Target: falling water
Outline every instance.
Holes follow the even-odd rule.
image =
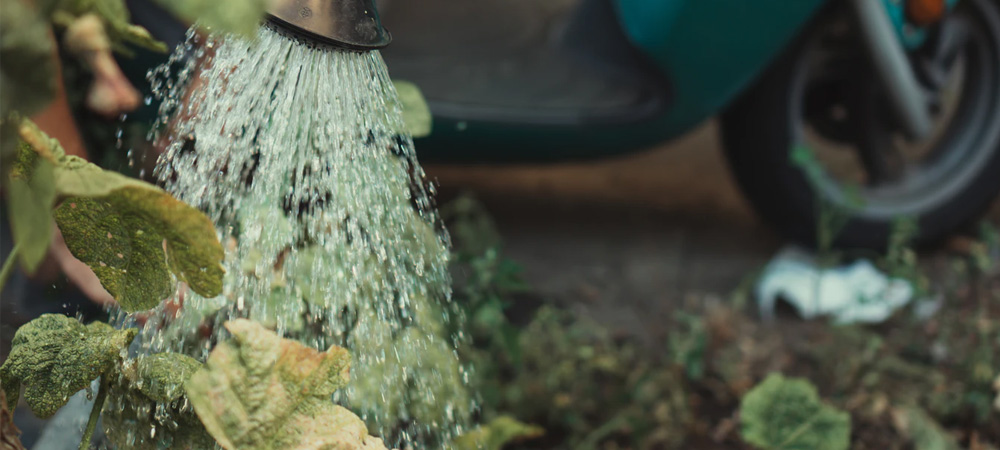
[[[440,229],[431,199],[433,192],[415,158],[412,140],[405,129],[396,93],[379,52],[343,51],[304,42],[264,25],[254,41],[212,35],[201,42],[194,32],[166,65],[151,72],[150,79],[162,105],[157,130],[151,138],[166,144],[155,173],[173,195],[205,212],[214,221],[227,252],[224,295],[208,300],[187,291],[179,317],[163,308],[145,325],[143,351],[182,351],[203,360],[224,331],[219,324],[233,317],[250,317],[319,350],[334,344],[347,347],[354,359],[351,386],[339,399],[369,422],[372,433],[386,437],[391,444],[419,447],[446,441],[460,430],[472,407],[466,388],[467,376],[455,353],[461,333],[449,331],[450,299],[447,237]]]

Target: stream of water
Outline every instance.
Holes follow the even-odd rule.
[[[467,375],[455,352],[461,336],[447,327],[452,314],[447,238],[438,221],[432,202],[433,189],[416,161],[411,138],[405,129],[395,90],[379,53],[343,51],[304,42],[264,25],[254,41],[210,36],[202,41],[194,34],[171,58],[171,62],[151,72],[150,79],[161,103],[159,123],[152,139],[166,144],[155,173],[170,193],[207,213],[214,221],[227,252],[225,294],[211,300],[186,292],[179,317],[162,308],[142,333],[144,351],[182,351],[203,360],[223,332],[221,323],[233,317],[248,317],[315,348],[324,349],[334,344],[346,347],[353,356],[352,385],[337,399],[366,419],[373,434],[387,438],[387,444],[420,448],[446,440],[460,432],[473,404],[467,392]]]

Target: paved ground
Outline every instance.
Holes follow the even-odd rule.
[[[701,298],[704,294],[727,295],[747,276],[762,266],[782,243],[779,238],[755,218],[733,183],[720,151],[714,124],[708,124],[684,139],[634,156],[594,163],[551,166],[491,167],[427,166],[428,174],[441,182],[442,201],[464,188],[477,193],[497,219],[510,257],[525,267],[525,276],[545,297],[584,306],[615,327],[655,329],[679,301]]]

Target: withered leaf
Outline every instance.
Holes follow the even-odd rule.
[[[365,425],[356,415],[332,402],[331,395],[348,382],[350,358],[344,349],[335,346],[322,353],[291,340],[284,339],[255,322],[239,318],[224,325],[234,338],[218,345],[211,353],[205,367],[193,375],[185,385],[188,398],[208,431],[222,447],[228,450],[281,449],[384,449],[381,439],[368,435]]]

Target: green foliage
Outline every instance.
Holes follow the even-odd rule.
[[[143,355],[137,358],[136,365],[138,379],[143,381],[138,386],[139,391],[154,401],[165,403],[175,400],[184,394],[183,385],[195,372],[203,367],[200,362],[186,355],[168,352],[149,355]]]
[[[455,450],[502,450],[506,444],[537,438],[544,434],[544,430],[540,427],[523,423],[512,417],[503,415],[493,419],[488,423],[470,432],[457,437],[453,442]]]
[[[91,268],[108,291],[126,311],[146,310],[153,307],[170,294],[172,287],[171,273],[201,295],[211,297],[221,294],[223,270],[221,266],[223,251],[215,236],[215,230],[208,218],[195,209],[152,187],[129,186],[113,191],[107,196],[93,198],[73,197],[67,199],[55,210],[55,217],[73,255]]]
[[[157,4],[181,19],[192,23],[196,21],[201,25],[211,30],[238,34],[247,37],[253,37],[263,17],[269,2],[265,0],[231,0],[227,1],[213,0],[156,0]]]
[[[53,235],[53,224],[52,209],[56,196],[54,181],[54,169],[52,163],[39,156],[26,144],[22,143],[18,151],[18,157],[10,171],[8,184],[10,208],[18,213],[11,215],[11,229],[13,238],[19,247],[18,254],[23,269],[29,273],[33,273],[44,259]]]
[[[701,317],[686,313],[678,310],[675,314],[676,326],[669,332],[668,346],[673,362],[684,368],[687,377],[696,380],[703,377],[705,369],[705,357],[709,338],[705,324]]]
[[[379,405],[363,412],[376,423],[390,424],[398,421],[400,417],[410,417],[422,424],[444,424],[467,419],[469,415],[470,395],[464,383],[461,362],[456,356],[449,340],[440,337],[441,331],[410,326],[393,336],[387,326],[382,332],[382,337],[376,337],[378,333],[367,333],[365,337],[371,342],[352,341],[352,349],[360,353],[386,356],[358,371],[358,377],[348,390],[348,397],[353,402],[364,405]],[[407,367],[406,371],[399,371],[398,367]]]
[[[184,406],[185,399],[182,397],[169,403],[157,402],[141,393],[135,386],[132,378],[123,377],[122,381],[113,383],[109,390],[107,404],[103,411],[101,418],[105,435],[114,448],[135,450],[190,449],[216,449],[216,442],[208,432],[192,409]]]
[[[681,371],[668,361],[649,356],[635,341],[614,339],[606,328],[583,316],[549,306],[538,307],[527,302],[529,287],[520,277],[518,266],[502,256],[500,238],[492,219],[480,203],[466,195],[443,207],[442,216],[448,223],[455,246],[456,302],[465,309],[464,322],[455,326],[472,335],[473,339],[460,348],[460,355],[474,366],[472,385],[481,396],[480,405],[484,417],[510,416],[527,422],[543,424],[548,435],[557,436],[562,447],[577,449],[615,448],[660,449],[681,448],[692,418],[687,399],[687,386]],[[526,324],[512,322],[508,316],[528,316]]]
[[[31,115],[41,110],[51,101],[56,90],[56,76],[53,41],[50,37],[48,24],[41,20],[37,13],[23,1],[3,1],[0,12],[0,75],[0,121],[6,122],[12,119],[11,114],[16,111],[23,115]],[[9,128],[6,134],[4,154],[9,154],[13,152],[16,145]]]
[[[681,448],[692,416],[687,401],[686,383],[681,372],[642,352],[634,342],[616,342],[602,325],[560,309],[544,306],[536,311],[531,322],[516,336],[521,353],[517,359],[502,350],[475,348],[462,350],[476,367],[474,385],[482,396],[481,408],[487,417],[508,414],[521,420],[543,424],[548,432],[564,437],[563,445],[576,449],[596,449],[613,442],[622,442],[633,448],[648,449]]]
[[[804,379],[787,379],[779,374],[771,374],[760,384],[745,395],[741,403],[740,416],[742,423],[742,436],[748,442],[759,448],[771,450],[786,449],[817,450],[841,450],[849,448],[850,428],[850,416],[823,403],[813,385]]]
[[[369,436],[363,422],[347,410],[332,403],[330,395],[347,384],[350,359],[346,351],[338,347],[331,347],[327,352],[320,352],[279,336],[254,322],[240,319],[225,323],[234,339],[219,344],[210,354],[206,367],[196,373],[184,384],[189,400],[208,431],[224,449],[320,448],[356,448],[375,449],[384,448],[380,439]]]
[[[932,418],[924,411],[916,407],[903,407],[893,413],[898,427],[902,429],[916,450],[959,450],[963,447],[958,444],[957,440],[946,431]]]
[[[442,217],[448,223],[455,246],[455,266],[459,268],[455,287],[461,299],[459,304],[464,310],[466,321],[453,328],[452,332],[462,331],[472,335],[476,347],[504,353],[517,360],[520,354],[519,329],[507,320],[505,311],[511,306],[510,298],[529,291],[530,286],[521,279],[521,267],[503,256],[501,249],[502,243],[493,220],[482,205],[471,194],[465,194],[442,208]]]
[[[85,326],[75,319],[55,314],[45,314],[18,329],[12,342],[11,354],[0,369],[0,377],[10,408],[17,404],[21,386],[25,385],[25,399],[35,414],[42,418],[50,417],[67,402],[69,396],[86,387],[97,377],[112,371],[120,361],[122,351],[136,335],[136,329],[116,330],[106,324],[97,322]]]
[[[208,433],[192,409],[188,407],[183,386],[194,373],[203,367],[201,363],[185,355],[174,353],[159,353],[150,355],[143,355],[123,365],[120,376],[114,377],[108,389],[108,405],[104,410],[102,421],[107,438],[118,448],[126,448],[138,450],[158,450],[164,448],[204,449],[215,448],[215,441]]]
[[[979,233],[980,237],[978,245],[974,246],[972,253],[973,264],[980,273],[988,273],[996,268],[1000,261],[1000,228],[993,224],[987,221],[983,221],[980,225]]]
[[[75,156],[66,155],[58,142],[43,133],[29,121],[23,121],[20,132],[27,145],[22,147],[19,159],[11,174],[12,181],[25,180],[26,197],[44,200],[54,197],[58,203],[54,215],[70,251],[93,270],[107,290],[125,310],[130,312],[152,308],[172,292],[172,274],[203,296],[212,297],[221,293],[223,272],[221,264],[224,254],[211,221],[196,209],[183,203],[153,185],[102,169]],[[43,212],[35,211],[29,216],[34,225],[42,226],[47,217]],[[42,236],[29,240],[32,258],[41,246]],[[51,205],[51,201],[32,208]]]
[[[406,130],[410,134],[415,138],[424,137],[430,135],[432,130],[433,118],[427,102],[418,86],[411,82],[400,80],[393,80],[393,84],[397,92],[402,109],[402,115]]]
[[[125,44],[128,43],[159,52],[167,52],[166,44],[154,39],[145,28],[132,24],[128,9],[124,0],[48,0],[39,3],[42,14],[56,24],[63,27],[70,27],[78,19],[89,14],[94,14],[100,19],[104,26],[104,30],[113,50],[128,55],[132,53]]]
[[[914,238],[917,236],[919,228],[918,221],[912,217],[900,217],[893,220],[886,253],[883,261],[888,273],[892,277],[907,280],[915,287],[915,296],[919,298],[928,294],[929,284],[925,276],[923,276],[918,265],[918,257],[912,246]]]
[[[825,184],[825,170],[811,149],[802,145],[794,147],[790,156],[791,162],[800,169],[815,192],[817,213],[816,244],[821,255],[829,255],[832,249],[836,238],[851,221],[854,211],[864,206],[864,201],[856,187],[850,186],[844,188],[842,201],[838,202],[825,195],[822,188]]]

